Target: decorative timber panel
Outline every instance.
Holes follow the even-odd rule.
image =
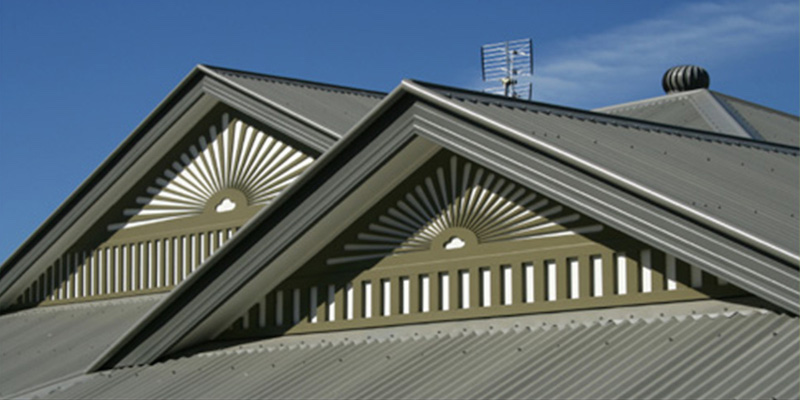
[[[743,294],[739,289],[679,260],[506,179],[447,152],[441,152],[276,289],[263,295],[227,330],[220,334],[221,339],[396,325],[401,324],[676,301]]]
[[[206,132],[199,132],[187,148],[177,150],[171,163],[135,201],[137,206],[124,209],[117,221],[108,225],[109,238],[99,245],[72,250],[54,262],[18,299],[19,306],[132,295],[167,290],[181,282],[235,234],[237,230],[265,205],[269,203],[300,176],[313,161],[312,157],[224,112],[220,117],[221,123],[211,125]]]

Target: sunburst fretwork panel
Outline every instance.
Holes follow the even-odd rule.
[[[144,191],[135,197],[136,207],[125,208],[113,223],[101,228],[108,230],[97,239],[90,239],[94,244],[79,245],[56,260],[17,300],[20,307],[66,301],[78,301],[140,294],[167,290],[181,282],[228,240],[245,223],[295,181],[313,162],[313,157],[227,113],[221,113],[219,117],[209,116],[210,124],[196,129],[170,154],[169,167],[149,176],[158,175]]]
[[[472,163],[451,155],[448,160],[430,168],[429,173],[412,186],[361,231],[353,242],[345,244],[343,255],[329,259],[328,264],[342,264],[361,260],[378,259],[391,255],[441,249],[451,250],[461,248],[470,241],[481,244],[490,243],[541,239],[601,232],[603,225],[588,221],[577,212],[571,211],[539,194]]]
[[[207,214],[226,213],[248,206],[262,206],[269,203],[305,171],[313,161],[312,157],[238,119],[231,120],[228,114],[223,114],[220,126],[211,126],[206,134],[199,135],[197,142],[180,154],[146,192],[136,200],[142,207],[124,209],[124,221],[108,225],[111,231],[148,225]]]

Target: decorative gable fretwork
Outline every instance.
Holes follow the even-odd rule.
[[[147,188],[147,196],[140,196],[135,200],[143,207],[124,209],[125,221],[109,225],[110,231],[148,225],[183,218],[199,216],[205,213],[226,213],[240,207],[267,204],[289,185],[313,162],[313,158],[237,119],[231,120],[227,113],[222,116],[221,127],[211,126],[207,134],[200,135],[196,143],[180,154],[163,175],[155,180],[155,185]]]
[[[426,322],[596,308],[742,295],[743,291],[688,264],[595,221],[589,217],[445,151],[435,156],[278,287],[254,300],[251,308],[220,334],[220,338],[254,337],[320,331],[363,328]]]
[[[171,165],[134,201],[140,206],[126,208],[118,221],[107,226],[108,231],[100,244],[86,246],[70,251],[54,262],[18,299],[19,306],[136,295],[167,290],[181,282],[235,234],[237,230],[264,206],[268,204],[301,175],[313,161],[313,157],[224,112],[220,117],[221,124],[206,127],[188,142],[188,147],[174,150]]]
[[[433,247],[459,248],[466,244],[465,239],[455,234],[448,236],[447,231],[461,230],[464,234],[478,243],[486,243],[547,238],[597,232],[602,230],[602,224],[582,222],[577,212],[565,212],[563,207],[531,191],[468,161],[452,156],[448,162],[435,168],[416,185],[400,196],[399,200],[378,217],[357,235],[357,241],[344,245],[345,256],[329,259],[328,264],[340,264],[356,261],[382,258],[390,255],[429,250]]]

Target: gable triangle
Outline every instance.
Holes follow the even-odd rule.
[[[218,105],[201,118],[179,138],[173,138],[174,145],[149,166],[139,168],[145,170],[115,205],[69,249],[54,260],[18,295],[16,307],[92,300],[129,296],[168,290],[181,282],[233,237],[238,229],[289,186],[313,163],[315,156],[282,135],[264,128],[245,115],[225,106]]]
[[[517,315],[747,295],[739,289],[683,261],[647,245],[474,162],[442,150],[380,200],[288,278],[272,290],[258,293],[241,314],[231,316],[232,326],[220,326],[216,339],[237,339],[321,331],[377,327],[437,321]]]

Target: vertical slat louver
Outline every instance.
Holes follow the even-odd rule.
[[[319,276],[318,280],[286,281],[274,292],[262,297],[278,299],[273,307],[254,307],[253,320],[265,321],[265,324],[250,324],[249,333],[257,335],[347,329],[432,321],[520,314],[700,298],[721,294],[739,294],[731,285],[720,285],[717,280],[704,279],[703,287],[693,288],[691,284],[691,266],[657,250],[634,246],[614,252],[606,249],[594,252],[583,250],[567,257],[552,257],[545,253],[534,256],[519,255],[516,260],[490,265],[477,262],[473,265],[445,263],[440,267],[433,265],[416,265],[405,268],[369,269],[348,281],[325,281],[326,275]],[[292,317],[289,325],[281,315],[290,309]],[[245,326],[248,317],[245,313],[236,326]],[[274,310],[272,319],[267,310]],[[240,329],[237,334],[248,334]]]

